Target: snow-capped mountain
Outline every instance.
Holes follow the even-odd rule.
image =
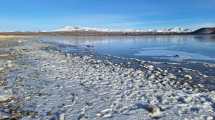
[[[70,26],[66,26],[64,27],[59,29],[53,30],[56,31],[90,31],[105,32],[112,32],[116,31],[116,30],[105,28],[100,28],[86,27],[76,27]]]
[[[173,28],[161,29],[150,29],[146,30],[140,29],[115,29],[103,28],[87,27],[77,27],[69,26],[65,26],[65,27],[54,30],[56,32],[63,32],[67,31],[65,32],[74,31],[88,31],[103,32],[154,32],[163,33],[161,32],[168,33],[174,32],[179,33],[188,32],[192,32],[192,30],[182,28],[178,27]]]
[[[178,27],[174,27],[176,28],[171,28],[159,29],[151,30],[149,31],[156,32],[162,32],[169,33],[173,32],[180,33],[188,32],[192,32],[192,30]]]
[[[116,29],[102,28],[88,27],[76,27],[70,26],[66,26],[64,27],[59,29],[53,30],[56,31],[89,31],[104,32],[148,32],[146,30],[136,29]]]

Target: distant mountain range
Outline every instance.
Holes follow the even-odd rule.
[[[52,35],[56,36],[58,35],[77,36],[118,36],[122,35],[131,36],[152,35],[191,35],[202,34],[206,35],[211,34],[215,34],[215,27],[207,28],[201,28],[196,30],[192,30],[181,28],[172,28],[156,30],[144,30],[138,29],[140,30],[134,29],[122,29],[124,30],[116,29],[98,28],[80,27],[73,27],[67,26],[56,30],[45,32],[0,32],[0,35]]]
[[[126,33],[127,31],[127,33],[142,32],[151,32],[164,33],[162,32],[168,33],[175,32],[179,33],[192,32],[192,30],[182,28],[178,27],[173,28],[161,29],[150,29],[146,30],[140,29],[114,29],[104,28],[100,28],[84,27],[77,27],[69,26],[65,26],[65,27],[58,29],[52,31],[57,32],[72,32],[77,31],[75,32],[79,31],[80,33],[80,31],[91,32],[89,31],[93,32],[91,31],[96,32],[122,32]]]
[[[201,28],[193,32],[193,34],[215,34],[215,27],[210,27],[212,28]]]

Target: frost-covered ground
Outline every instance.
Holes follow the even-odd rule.
[[[149,63],[141,62],[143,69],[139,70],[114,64],[107,60],[99,60],[90,55],[86,56],[79,56],[71,54],[66,54],[49,48],[49,44],[41,43],[36,40],[32,41],[18,41],[16,46],[12,45],[1,49],[10,55],[15,57],[16,59],[9,58],[0,60],[2,72],[2,77],[6,83],[1,85],[0,104],[0,118],[12,118],[27,120],[104,120],[146,120],[150,119],[173,120],[190,119],[203,120],[211,120],[215,118],[215,91],[203,91],[199,88],[205,87],[200,85],[195,86],[188,83],[193,79],[191,75],[184,75],[185,82],[180,83],[180,88],[176,87],[179,83],[177,76],[167,71],[156,67]]]

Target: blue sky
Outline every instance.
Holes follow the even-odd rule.
[[[161,28],[181,26],[184,27],[193,28],[205,26],[215,26],[215,0],[1,0],[0,9],[0,31],[18,31],[20,30],[25,31],[46,30],[50,30],[58,28],[64,26],[77,26],[98,27],[121,28],[141,28],[145,29],[152,28]]]

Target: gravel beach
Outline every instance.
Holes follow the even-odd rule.
[[[90,55],[80,56],[49,49],[49,44],[43,43],[36,40],[25,40],[19,39],[15,41],[5,41],[1,43],[0,62],[0,119],[42,120],[148,120],[152,119],[169,120],[211,120],[215,119],[215,91],[211,90],[201,90],[205,87],[201,84],[192,85],[190,81],[194,78],[193,74],[187,74],[183,75],[183,82],[179,81],[177,76],[169,71],[154,65],[150,62],[140,61],[143,69],[136,69],[113,63],[108,60],[100,60]]]

